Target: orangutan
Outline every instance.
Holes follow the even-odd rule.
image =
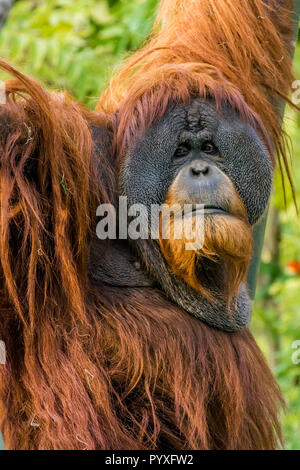
[[[293,78],[290,55],[292,31],[291,2],[274,0],[162,0],[152,35],[144,47],[129,58],[101,97],[96,111],[90,111],[63,93],[51,93],[1,60],[0,67],[15,78],[6,82],[7,103],[0,108],[0,338],[6,345],[6,364],[0,366],[0,425],[7,449],[156,449],[276,449],[281,442],[280,412],[283,402],[280,390],[248,327],[251,307],[245,279],[252,253],[252,230],[268,206],[276,155],[291,179],[280,117],[280,100],[287,101]],[[126,198],[129,207],[139,204],[147,208],[154,204],[168,206],[190,204],[192,226],[200,203],[204,208],[204,243],[200,249],[186,250],[185,239],[174,238],[177,220],[172,214],[170,238],[162,238],[162,219],[160,215],[157,238],[101,240],[96,236],[97,206],[110,203],[118,211],[119,195]],[[151,221],[145,223],[151,232]]]

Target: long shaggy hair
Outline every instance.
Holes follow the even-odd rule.
[[[150,41],[127,62],[100,101],[98,114],[90,112],[62,94],[49,93],[35,82],[1,61],[0,67],[14,76],[14,80],[7,82],[7,104],[0,108],[1,133],[0,182],[0,337],[6,344],[8,362],[0,367],[0,425],[7,449],[272,449],[277,447],[281,439],[279,412],[282,401],[279,389],[249,331],[227,334],[210,328],[169,302],[161,291],[150,289],[121,289],[92,284],[88,277],[89,249],[94,230],[95,205],[114,200],[119,160],[138,129],[142,129],[161,116],[171,101],[187,102],[191,95],[212,96],[220,104],[226,100],[267,139],[269,133],[286,164],[278,110],[273,100],[287,99],[288,85],[292,83],[291,66],[288,49],[291,27],[288,10],[275,11],[275,1],[248,0],[206,0],[197,2],[164,0]],[[90,129],[98,125],[111,137],[96,155]]]

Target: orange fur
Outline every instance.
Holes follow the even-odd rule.
[[[0,120],[4,123],[0,137],[1,154],[0,181],[0,337],[7,347],[7,364],[0,366],[0,426],[7,449],[275,449],[281,442],[279,411],[282,401],[280,391],[248,329],[232,335],[212,329],[184,312],[165,298],[164,294],[154,289],[123,289],[91,284],[86,273],[95,195],[103,202],[109,197],[95,168],[100,163],[101,175],[112,179],[111,170],[104,155],[92,156],[92,144],[88,124],[108,125],[103,118],[91,113],[59,95],[46,92],[35,82],[0,61],[0,66],[18,77],[18,82],[11,82],[7,105],[0,107]],[[65,174],[65,185],[60,184]]]
[[[175,274],[184,279],[186,283],[212,301],[218,293],[216,286],[212,283],[208,286],[203,286],[196,270],[196,265],[202,257],[202,260],[209,259],[217,264],[222,263],[222,271],[224,275],[225,286],[222,286],[228,297],[228,303],[240,287],[241,283],[245,281],[252,254],[252,230],[248,220],[246,210],[240,198],[233,188],[230,203],[229,215],[221,215],[205,216],[204,225],[204,243],[200,250],[186,250],[186,243],[192,241],[187,239],[184,230],[180,239],[174,237],[175,231],[176,217],[171,212],[170,229],[170,238],[160,238],[160,247],[165,258]],[[168,192],[165,203],[169,207],[174,207],[178,202],[176,194],[176,179]],[[192,233],[195,233],[195,218],[191,219]],[[180,228],[184,228],[180,221]],[[162,213],[162,224],[164,218]]]
[[[149,42],[128,60],[98,104],[104,115],[92,113],[60,94],[50,93],[2,61],[0,67],[16,77],[7,85],[8,103],[0,109],[2,128],[0,143],[0,337],[7,346],[7,364],[0,367],[0,425],[7,449],[275,449],[281,440],[279,413],[282,400],[279,388],[248,330],[227,334],[210,328],[173,305],[157,290],[120,289],[92,285],[88,277],[89,242],[94,230],[92,221],[97,203],[113,200],[101,178],[116,185],[114,151],[107,143],[102,154],[94,157],[89,125],[98,125],[115,132],[117,157],[121,158],[133,137],[161,116],[170,102],[189,102],[191,95],[212,96],[219,106],[225,99],[257,130],[267,143],[269,134],[288,169],[277,103],[278,98],[288,99],[289,87],[293,80],[288,48],[291,30],[288,8],[278,12],[275,1],[221,0],[164,0],[161,5],[159,17]],[[207,252],[242,258],[239,246],[229,246],[225,238],[226,232],[223,227],[218,237],[207,237],[214,242]]]

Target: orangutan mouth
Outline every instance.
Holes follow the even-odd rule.
[[[209,205],[204,205],[204,215],[220,214],[225,215],[230,215],[228,211],[225,209],[217,206]],[[199,211],[199,209],[195,209],[192,211],[194,215],[195,214]]]

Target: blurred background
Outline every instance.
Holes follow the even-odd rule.
[[[91,108],[95,107],[99,96],[108,83],[113,68],[120,63],[126,52],[134,50],[142,44],[150,30],[154,19],[158,0],[18,0],[13,3],[7,22],[0,34],[0,56],[17,66],[22,71],[35,77],[48,87],[54,89],[66,89],[76,98]],[[279,382],[287,404],[287,410],[283,418],[286,449],[300,450],[300,218],[296,212],[288,186],[285,205],[280,176],[276,174],[259,276],[251,328]],[[298,204],[300,211],[300,114],[288,108],[285,115],[285,130],[291,136],[292,152],[292,167]],[[295,76],[300,81],[300,43],[298,38],[295,61]],[[11,0],[2,0],[2,4],[9,4]]]

